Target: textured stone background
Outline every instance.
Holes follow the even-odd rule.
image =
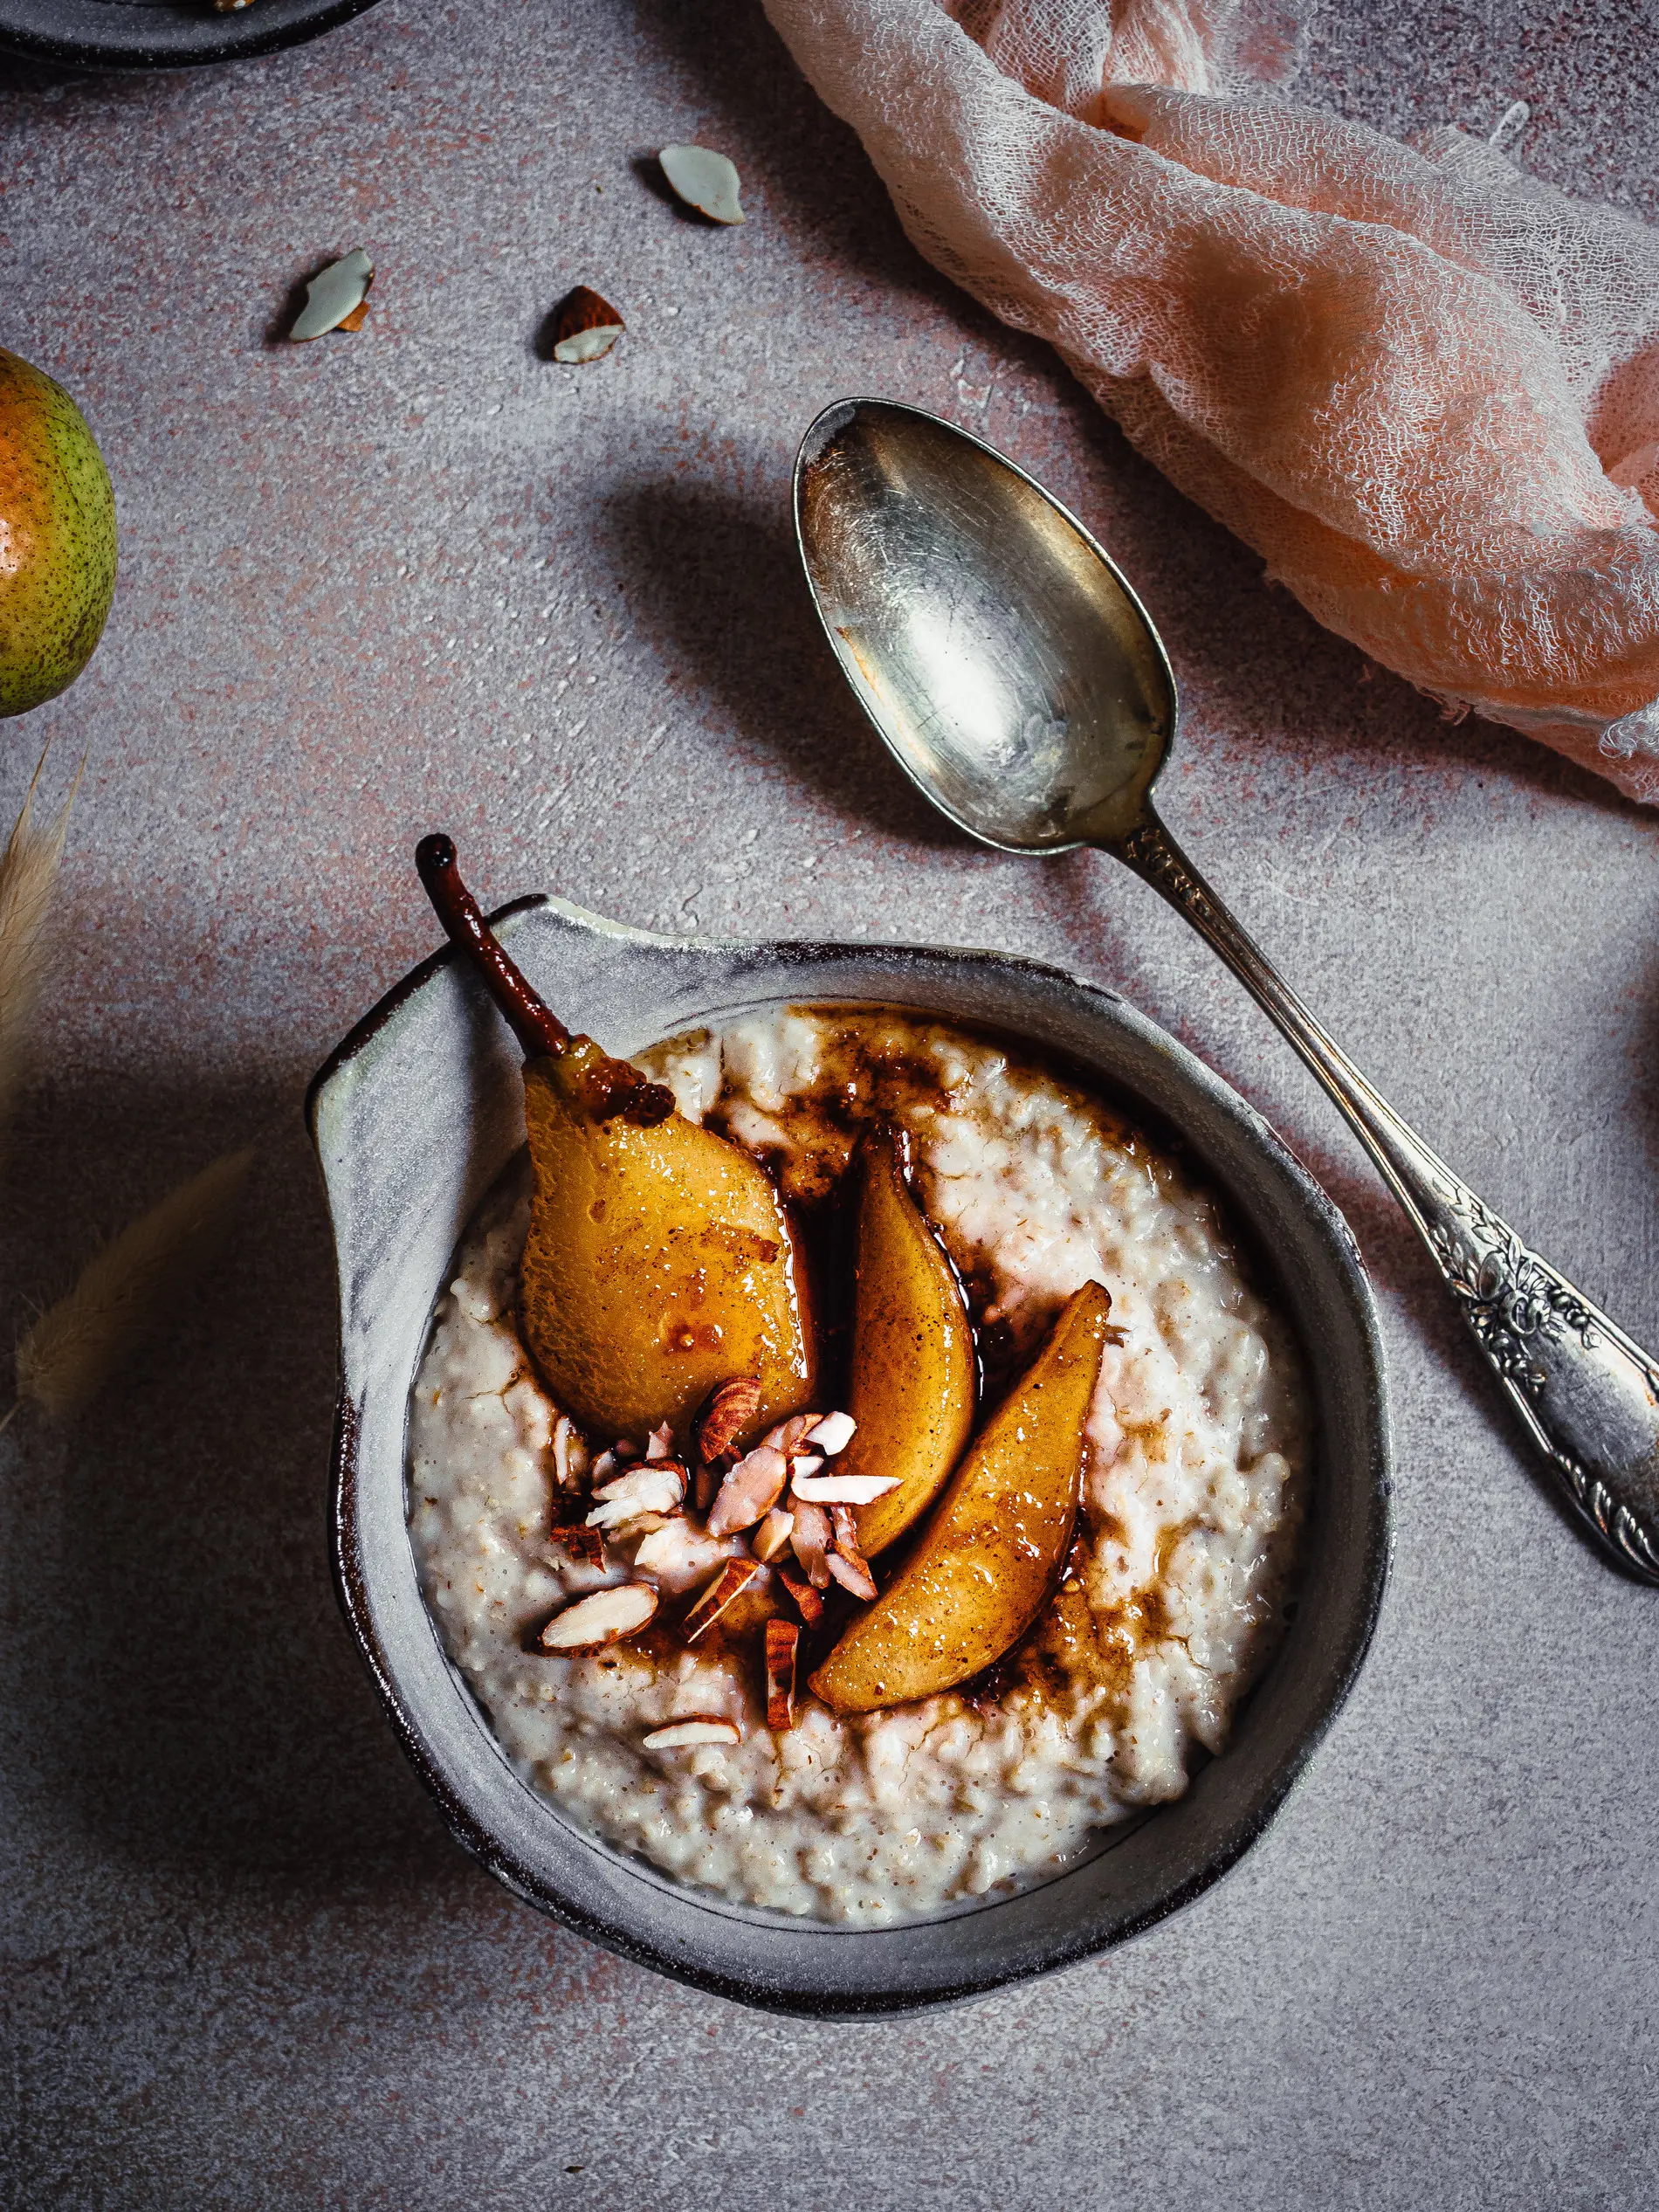
[[[814,104],[748,0],[392,0],[320,44],[274,60],[166,79],[79,81],[0,62],[0,338],[64,379],[98,427],[120,493],[125,568],[106,644],[74,691],[0,740],[0,806],[14,810],[45,735],[53,790],[87,755],[65,885],[59,990],[0,1196],[7,1328],[107,1230],[231,1140],[269,1132],[237,1250],[123,1391],[59,1434],[22,1419],[0,1443],[5,2036],[0,2185],[17,2207],[1634,2207],[1653,2196],[1659,1596],[1615,1580],[1568,1533],[1516,1450],[1422,1259],[1325,1103],[1231,981],[1139,885],[1103,860],[1004,861],[944,834],[878,755],[815,636],[786,531],[788,466],[809,415],[850,389],[909,397],[988,434],[1079,508],[1126,562],[1165,629],[1187,701],[1171,818],[1366,1067],[1485,1194],[1650,1343],[1656,1340],[1655,821],[1517,737],[1439,718],[1263,584],[1255,561],[1141,465],[1043,351],[1001,330],[919,263],[850,138]],[[1262,1105],[1349,1209],[1377,1278],[1398,1391],[1398,1556],[1380,1639],[1356,1696],[1275,1830],[1215,1892],[1118,1955],[956,2014],[871,2029],[775,2022],[626,1967],[514,1904],[452,1846],[395,1748],[334,1609],[322,1532],[334,1326],[326,1225],[297,1116],[305,1077],[363,1008],[435,939],[408,865],[414,836],[445,824],[492,897],[545,885],[641,925],[981,941],[1046,955],[1123,987]],[[1637,1],[1449,0],[1355,0],[1318,23],[1304,93],[1396,129],[1449,119],[1483,132],[1517,96],[1533,103],[1522,156],[1549,177],[1659,214],[1652,24]],[[734,154],[753,219],[733,234],[682,220],[636,166],[647,148],[698,136]],[[366,331],[299,350],[272,343],[297,278],[360,243],[381,270]],[[567,373],[539,357],[541,318],[578,279],[622,303],[631,333],[602,368]]]

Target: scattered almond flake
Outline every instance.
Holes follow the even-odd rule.
[[[765,1629],[765,1656],[768,1696],[768,1726],[775,1730],[786,1730],[794,1726],[797,1654],[800,1637],[799,1625],[780,1617],[768,1618]]]
[[[638,1631],[651,1621],[658,1609],[658,1592],[644,1582],[631,1582],[602,1589],[577,1600],[553,1617],[541,1631],[540,1643],[545,1650],[568,1652],[598,1648]]]
[[[757,1557],[768,1563],[778,1558],[789,1546],[793,1532],[793,1515],[784,1508],[775,1507],[768,1512],[751,1538],[751,1547]]]
[[[609,1481],[618,1464],[617,1453],[609,1450],[599,1455],[593,1464],[590,1472],[593,1483],[596,1486]]]
[[[808,1433],[818,1416],[809,1413],[792,1416],[768,1431],[762,1442],[790,1457],[803,1445]]]
[[[815,1454],[797,1454],[791,1457],[791,1481],[798,1481],[803,1478],[810,1478],[816,1475],[824,1464],[823,1457]]]
[[[697,1641],[762,1570],[758,1560],[729,1560],[685,1616],[681,1630],[687,1643]]]
[[[819,1590],[828,1586],[829,1578],[826,1558],[833,1540],[830,1519],[822,1506],[809,1501],[798,1501],[793,1506],[792,1543],[795,1554],[811,1584]]]
[[[588,1527],[616,1531],[646,1516],[665,1516],[678,1512],[685,1496],[685,1471],[678,1462],[666,1461],[636,1467],[608,1483],[595,1494],[598,1502],[586,1518]]]
[[[826,1561],[831,1575],[854,1595],[872,1601],[877,1595],[876,1585],[859,1547],[856,1518],[851,1505],[838,1501],[830,1507],[835,1539],[835,1550]]]
[[[776,1571],[780,1580],[800,1610],[803,1619],[809,1626],[816,1626],[822,1620],[825,1603],[811,1583],[793,1575],[785,1568],[779,1566]]]
[[[854,1595],[866,1601],[873,1601],[878,1593],[867,1567],[848,1561],[838,1553],[831,1553],[827,1559],[827,1568],[831,1576]]]
[[[672,1571],[679,1554],[685,1524],[682,1519],[662,1519],[656,1516],[650,1516],[655,1525],[649,1528],[641,1527],[641,1539],[633,1555],[633,1567],[637,1573],[656,1575]]]
[[[717,1388],[706,1402],[695,1424],[695,1447],[702,1462],[712,1464],[735,1451],[740,1436],[753,1423],[762,1401],[762,1387],[758,1378],[744,1376],[733,1379]]]
[[[652,1462],[637,1463],[594,1492],[595,1498],[609,1500],[626,1495],[684,1499],[688,1478],[685,1464],[674,1458]]]
[[[644,1457],[647,1463],[655,1463],[672,1457],[674,1454],[672,1430],[671,1424],[664,1423],[652,1430],[647,1441]]]
[[[898,1485],[899,1478],[856,1475],[833,1471],[822,1475],[795,1476],[792,1488],[795,1499],[819,1504],[837,1503],[850,1506],[869,1504]]]
[[[374,265],[366,252],[358,248],[327,265],[306,283],[306,303],[289,331],[289,340],[297,343],[314,340],[343,326],[365,303],[374,276]]]
[[[726,1477],[715,1498],[708,1519],[709,1533],[715,1538],[733,1534],[754,1525],[776,1503],[788,1478],[788,1462],[781,1451],[765,1443],[741,1458]]]
[[[583,1526],[559,1526],[553,1530],[551,1540],[562,1548],[572,1561],[585,1565],[599,1568],[604,1564],[604,1537],[599,1529]]]
[[[713,1716],[692,1716],[670,1723],[647,1733],[642,1740],[644,1747],[659,1750],[714,1745],[734,1745],[741,1741],[741,1731],[731,1720]]]
[[[568,1416],[561,1416],[554,1425],[552,1444],[556,1478],[561,1487],[567,1490],[579,1487],[586,1471],[587,1453],[585,1445],[574,1424]]]
[[[852,1416],[845,1411],[833,1411],[823,1418],[809,1433],[805,1440],[827,1457],[833,1457],[843,1451],[856,1431],[857,1424]]]
[[[592,362],[609,353],[626,329],[622,315],[597,292],[584,285],[575,287],[560,304],[555,315],[554,359],[560,363],[578,364]]]
[[[740,201],[740,182],[737,169],[726,155],[697,145],[676,145],[662,148],[657,157],[665,178],[677,196],[715,223],[729,226],[740,224],[746,220]]]

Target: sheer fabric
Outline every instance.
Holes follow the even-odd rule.
[[[919,250],[1008,323],[1048,338],[1132,439],[1177,486],[1248,542],[1317,618],[1425,691],[1540,738],[1645,802],[1659,792],[1659,232],[1528,179],[1491,147],[1449,127],[1411,148],[1362,126],[1292,105],[1265,88],[1293,52],[1295,21],[1214,0],[765,0],[771,17],[823,99],[857,129]]]

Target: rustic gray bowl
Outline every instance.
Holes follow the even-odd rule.
[[[1176,1132],[1246,1231],[1301,1337],[1317,1403],[1317,1458],[1302,1599],[1283,1648],[1241,1713],[1225,1754],[1202,1766],[1183,1799],[1105,1836],[1096,1854],[1040,1885],[891,1930],[844,1930],[736,1905],[673,1881],[573,1824],[514,1771],[444,1650],[422,1597],[405,1520],[406,1402],[436,1298],[468,1216],[524,1139],[518,1052],[481,990],[446,952],[420,966],[355,1030],[316,1078],[308,1107],[337,1240],[342,1358],[333,1499],[334,1557],[341,1604],[403,1747],[458,1838],[512,1891],[595,1941],[690,1983],[761,2007],[811,2016],[893,2015],[960,1999],[1084,1958],[1148,1926],[1199,1893],[1235,1862],[1270,1821],[1339,1706],[1365,1655],[1380,1600],[1388,1550],[1388,1437],[1382,1359],[1370,1290],[1344,1220],[1268,1126],[1215,1074],[1118,996],[1035,962],[986,953],[912,947],[671,941],[617,926],[553,898],[520,901],[497,919],[516,959],[566,1021],[623,1054],[699,1023],[771,1003],[894,1003],[1017,1033],[1096,1073],[1105,1088]]]
[[[366,10],[375,0],[258,0],[258,5],[220,15],[199,0],[0,0],[0,47],[49,62],[84,69],[151,71],[212,64],[262,55],[307,40]]]

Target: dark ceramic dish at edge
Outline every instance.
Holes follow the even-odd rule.
[[[0,0],[0,49],[47,63],[88,70],[155,71],[254,58],[305,42],[367,10],[376,0],[251,0],[251,4],[222,14],[204,0]]]

